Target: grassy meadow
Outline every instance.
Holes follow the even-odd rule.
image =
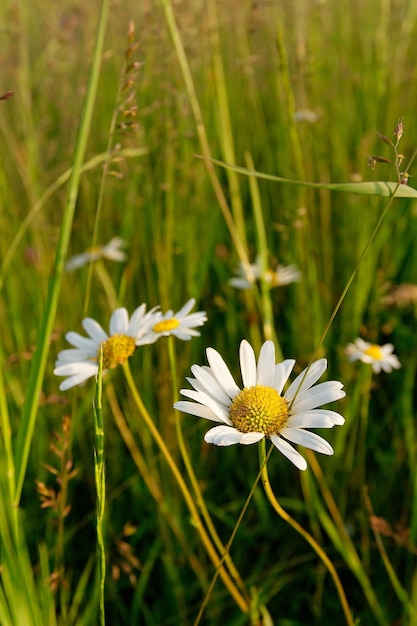
[[[308,626],[312,625],[417,626],[417,438],[415,382],[417,367],[417,170],[413,162],[417,148],[417,4],[406,0],[281,0],[101,0],[79,1],[7,0],[1,3],[0,167],[0,626],[197,626]],[[221,447],[203,442],[210,422],[173,410],[193,364],[206,365],[206,347],[219,351],[241,387],[238,352],[241,339],[249,340],[257,356],[264,340],[273,339],[278,359],[296,359],[291,380],[313,361],[324,356],[329,364],[323,379],[342,381],[347,396],[329,407],[345,417],[345,425],[318,431],[335,449],[332,457],[299,447],[309,466],[301,472],[268,441],[256,445]],[[81,321],[90,316],[108,332],[111,314],[119,306],[131,313],[141,304],[177,312],[192,297],[208,319],[189,342],[170,336],[137,348],[127,363],[62,392],[53,368],[59,351],[70,347],[64,336],[71,330],[85,335]],[[229,284],[240,262],[245,267],[259,257],[265,269],[294,264],[301,273],[300,281],[271,289],[264,278],[242,291]],[[359,336],[374,345],[393,344],[402,368],[376,374],[368,363],[348,361],[345,348]],[[102,259],[66,273],[66,259],[121,236],[127,259],[121,262]],[[392,195],[384,195],[374,181],[390,181]]]

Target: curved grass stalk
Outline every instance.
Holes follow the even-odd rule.
[[[226,570],[203,525],[193,498],[185,482],[181,473],[164,441],[147,410],[138,391],[133,379],[128,362],[127,360],[123,365],[124,372],[128,386],[132,394],[133,399],[141,417],[148,428],[154,440],[171,471],[173,476],[176,481],[191,515],[192,519],[206,551],[215,567],[219,569],[219,574],[224,584],[235,601],[243,613],[249,613],[249,604],[238,589]]]
[[[212,521],[209,513],[189,456],[182,432],[179,411],[175,410],[175,421],[177,438],[181,455],[183,461],[194,492],[197,504],[212,539],[219,553],[223,555],[222,559],[229,570],[231,575],[234,579],[248,602],[249,598],[244,583],[229,554],[230,547],[230,543],[225,547],[220,538]],[[174,401],[178,401],[176,379],[177,381],[176,368],[176,361],[174,343],[174,338],[171,334],[168,338],[168,346],[169,358],[173,388]]]
[[[314,500],[320,520],[332,541],[335,546],[343,556],[346,562],[357,579],[360,585],[368,603],[376,619],[381,626],[387,626],[387,620],[377,598],[372,585],[362,565],[361,560],[351,539],[347,531],[343,520],[337,505],[329,489],[320,466],[315,456],[310,450],[306,450],[306,455],[308,458],[308,462],[314,474],[327,507],[330,513],[332,520],[328,518],[320,508],[317,497]]]
[[[302,536],[313,549],[324,564],[329,572],[336,587],[343,610],[346,619],[346,623],[350,626],[354,626],[355,623],[342,585],[336,570],[333,564],[327,555],[313,537],[294,519],[285,511],[279,503],[272,489],[269,479],[267,468],[265,438],[259,443],[260,463],[262,477],[262,481],[266,495],[272,506],[278,515],[292,527],[296,532]]]
[[[65,260],[69,242],[79,187],[82,166],[92,119],[99,78],[106,25],[109,7],[109,0],[102,0],[92,64],[87,89],[86,97],[78,131],[66,204],[64,210],[52,275],[48,288],[47,298],[39,330],[37,345],[33,358],[16,446],[15,455],[15,466],[17,475],[14,498],[15,506],[19,504],[29,456],[37,414],[38,402],[45,371],[49,345],[57,308]]]
[[[326,189],[330,191],[334,191],[364,195],[378,196],[382,197],[411,198],[417,199],[417,190],[412,187],[397,182],[385,181],[367,181],[355,183],[318,183],[306,181],[299,181],[282,177],[227,163],[221,160],[209,158],[211,163],[247,176],[298,186],[309,187],[319,189]],[[200,158],[207,160],[207,155],[196,155]]]
[[[98,558],[99,598],[99,620],[100,626],[105,626],[105,595],[104,595],[106,571],[106,559],[103,528],[104,524],[105,505],[106,497],[105,472],[104,431],[104,427],[102,411],[102,372],[103,356],[102,349],[100,349],[99,366],[97,377],[95,394],[93,406],[94,410],[95,441],[94,452],[94,469],[97,501],[96,512],[96,527]]]

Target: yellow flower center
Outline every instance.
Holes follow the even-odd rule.
[[[101,253],[102,247],[103,246],[97,245],[89,247],[86,251],[86,253],[91,254]]]
[[[234,399],[230,409],[230,417],[234,427],[240,431],[245,433],[250,432],[262,432],[268,437],[273,434],[277,434],[286,424],[289,416],[287,402],[275,389],[257,384],[256,386],[243,389]]]
[[[383,359],[383,354],[381,349],[380,346],[373,344],[363,352],[375,360],[378,361]]]
[[[265,273],[265,282],[272,286],[277,286],[277,278],[276,273],[272,270],[271,269],[267,269]]]
[[[120,334],[115,334],[101,344],[103,352],[103,369],[112,369],[124,363],[133,353],[136,347],[135,340],[133,337]]]
[[[163,320],[154,325],[152,330],[156,333],[161,333],[170,331],[175,329],[180,325],[180,321],[174,317],[166,320]]]

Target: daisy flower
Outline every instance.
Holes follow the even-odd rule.
[[[125,261],[127,257],[126,253],[121,249],[126,245],[123,239],[119,237],[114,237],[105,245],[98,245],[88,249],[83,253],[74,256],[69,259],[65,265],[65,271],[72,271],[99,259],[107,259],[119,262]]]
[[[160,337],[173,335],[182,340],[189,340],[195,336],[200,336],[200,333],[193,328],[201,326],[207,321],[207,315],[205,311],[200,311],[189,314],[195,304],[196,300],[192,298],[176,313],[169,309],[164,315],[159,310],[155,315],[154,320],[147,333],[143,338],[143,343],[155,343]]]
[[[125,362],[133,353],[138,345],[143,345],[143,338],[150,326],[154,324],[156,307],[146,313],[146,305],[144,303],[134,311],[130,319],[125,308],[119,308],[114,311],[110,319],[109,334],[105,332],[98,322],[90,318],[84,318],[82,325],[88,336],[87,338],[75,332],[66,333],[66,339],[74,348],[61,351],[55,364],[54,375],[68,377],[61,384],[59,388],[63,391],[81,383],[97,374],[100,348],[103,352],[103,370],[112,369]]]
[[[294,282],[299,282],[301,278],[301,274],[294,264],[286,266],[282,265],[278,265],[276,269],[277,270],[267,269],[264,275],[264,278],[267,284],[272,288],[287,285]],[[237,276],[229,280],[229,284],[238,289],[249,289],[255,280],[260,280],[262,275],[260,258],[258,258],[254,264],[250,264],[248,270],[246,270],[241,262],[236,269]]]
[[[381,346],[367,342],[360,338],[357,338],[354,342],[347,345],[345,350],[348,360],[352,362],[359,360],[366,364],[371,364],[374,373],[378,373],[382,370],[389,373],[394,369],[399,369],[401,366],[399,359],[393,352],[394,348],[393,344],[389,343]]]
[[[324,382],[312,387],[328,367],[326,359],[316,361],[293,380],[283,395],[283,390],[296,361],[291,359],[276,364],[274,343],[268,340],[263,344],[257,363],[252,346],[244,339],[240,346],[240,366],[244,389],[239,388],[220,354],[210,347],[206,352],[209,366],[192,365],[191,370],[195,378],[187,378],[193,389],[181,389],[181,394],[193,401],[180,401],[174,404],[175,409],[221,424],[210,429],[204,438],[206,442],[222,446],[237,444],[253,444],[265,437],[269,438],[279,451],[285,456],[300,470],[305,470],[308,464],[289,442],[301,445],[330,456],[334,452],[329,443],[306,428],[331,428],[344,423],[344,419],[339,413],[318,407],[344,397],[343,384],[337,381]]]

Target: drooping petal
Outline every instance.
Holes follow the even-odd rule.
[[[239,352],[240,363],[243,386],[247,388],[252,387],[256,385],[256,360],[254,352],[252,348],[249,343],[245,340],[243,340],[240,345]]]
[[[303,471],[307,468],[307,464],[305,460],[290,444],[280,437],[276,435],[272,435],[271,440],[278,450],[295,465],[298,469]]]

